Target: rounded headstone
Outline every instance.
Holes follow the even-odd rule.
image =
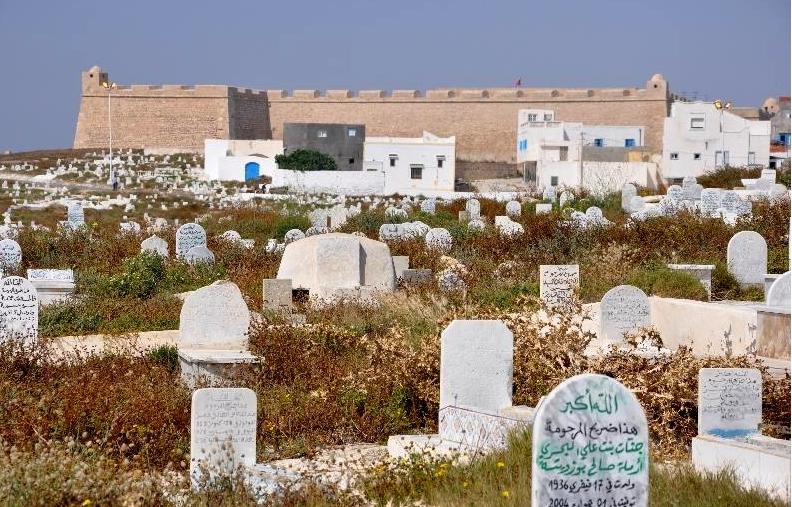
[[[421,205],[421,211],[425,213],[434,215],[436,211],[436,200],[433,198],[422,200]]]
[[[468,212],[471,219],[479,217],[481,208],[480,202],[476,199],[469,199],[466,203],[465,210]]]
[[[164,257],[169,257],[168,245],[167,241],[155,235],[154,235],[141,242],[141,252],[150,252],[155,253]]]
[[[587,373],[569,378],[553,389],[537,408],[532,435],[532,506],[626,506],[647,507],[649,502],[649,437],[647,420],[639,401],[633,393],[618,381],[605,375]]]
[[[768,306],[779,307],[789,310],[790,308],[792,296],[792,285],[790,282],[790,271],[787,271],[774,281],[767,293],[767,300],[766,302]]]
[[[521,216],[522,212],[522,207],[520,201],[513,200],[506,203],[505,209],[507,216],[513,217],[517,217]]]
[[[651,319],[649,299],[641,289],[628,285],[620,285],[609,290],[603,297],[600,304],[600,320],[601,332],[600,339],[607,343],[618,343],[622,342],[625,334],[634,332],[651,325]]]
[[[203,263],[206,264],[211,264],[215,262],[215,257],[213,253],[207,248],[203,246],[197,246],[192,248],[185,254],[184,258],[189,264],[194,265]]]
[[[186,296],[181,310],[179,329],[181,348],[225,349],[234,348],[247,349],[247,334],[250,321],[250,313],[239,289],[233,282],[222,280],[196,290]]]
[[[483,231],[486,227],[484,222],[482,220],[478,219],[474,219],[467,223],[467,228],[472,231]]]
[[[202,226],[196,223],[188,223],[179,227],[176,233],[176,253],[177,257],[181,257],[187,254],[188,251],[194,247],[199,246],[205,247],[207,243],[207,239],[206,232]]]
[[[297,229],[291,229],[285,233],[284,238],[284,243],[287,244],[300,240],[305,238],[305,234],[301,230]]]
[[[444,252],[450,251],[453,245],[453,239],[449,231],[443,228],[432,228],[426,233],[425,240],[427,248]]]
[[[17,269],[20,265],[22,260],[22,253],[20,245],[14,239],[4,239],[0,241],[0,266],[4,271]]]
[[[764,238],[758,233],[754,231],[742,231],[735,234],[730,240],[727,246],[727,264],[730,271],[741,285],[758,285],[764,283],[764,277],[767,272],[767,244]]]

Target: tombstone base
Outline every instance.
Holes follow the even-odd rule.
[[[72,282],[42,281],[30,281],[37,290],[41,306],[64,301],[69,298],[74,292],[76,285]]]
[[[777,439],[759,435],[738,439],[726,439],[709,435],[703,435],[692,438],[692,460],[696,469],[714,472],[726,467],[732,467],[744,487],[759,487],[785,500],[789,501],[790,475],[790,453],[792,449],[790,441]]]
[[[191,349],[180,349],[178,352],[182,379],[193,390],[199,382],[206,382],[210,384],[216,384],[221,383],[232,375],[240,366],[257,363],[259,358],[244,350]]]
[[[500,410],[498,414],[489,414],[463,407],[450,406],[441,408],[439,414],[439,434],[421,435],[396,435],[388,438],[388,453],[393,458],[403,458],[413,454],[426,454],[433,457],[487,453],[505,447],[508,443],[508,437],[512,431],[529,430],[533,424],[536,408],[524,406],[511,406]]]

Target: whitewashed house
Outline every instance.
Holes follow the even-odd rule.
[[[331,193],[351,195],[367,195],[372,194],[387,195],[397,193],[408,195],[433,195],[438,193],[453,192],[455,179],[455,137],[442,138],[425,131],[419,138],[369,137],[365,138],[363,170],[299,171],[280,169],[275,162],[275,156],[283,152],[283,142],[278,140],[258,140],[246,141],[205,139],[205,175],[208,180],[235,181],[245,181],[268,175],[275,187],[287,187],[293,191],[312,193]]]
[[[527,109],[518,111],[517,140],[517,159],[523,166],[527,179],[539,187],[556,186],[584,187],[595,192],[617,191],[627,182],[648,186],[653,183],[656,166],[641,150],[644,144],[645,128],[638,126],[622,126],[588,125],[578,122],[556,121],[553,110]]]
[[[283,153],[283,140],[245,140],[205,139],[204,170],[207,179],[223,181],[246,181],[255,179],[263,175],[270,175],[275,168],[275,156]]]
[[[728,165],[733,166],[769,166],[771,122],[745,119],[724,109],[718,109],[714,103],[704,102],[673,102],[671,109],[671,113],[664,123],[662,174],[664,179],[675,181],[688,176],[700,177],[708,170]]]
[[[385,176],[384,194],[399,193],[411,194],[436,191],[453,191],[455,178],[455,137],[442,138],[425,131],[421,138],[367,137],[364,146],[364,171],[381,171]]]

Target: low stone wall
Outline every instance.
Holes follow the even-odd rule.
[[[501,179],[522,177],[522,164],[502,162],[482,162],[462,160],[456,160],[456,180],[471,181],[489,179]]]

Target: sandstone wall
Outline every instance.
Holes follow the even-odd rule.
[[[138,86],[120,87],[112,91],[113,143],[116,147],[182,148],[201,149],[205,138],[260,139],[282,139],[284,122],[366,124],[367,135],[418,137],[426,130],[440,136],[457,136],[456,159],[477,162],[516,163],[517,110],[527,108],[556,110],[556,120],[585,122],[591,124],[642,126],[646,128],[646,144],[652,151],[660,152],[662,147],[663,122],[668,113],[669,97],[667,82],[657,74],[643,88],[573,89],[526,88],[403,90],[392,91],[371,90],[354,93],[348,90],[297,90],[290,93],[280,90],[261,92],[222,86]],[[74,144],[75,148],[102,148],[108,145],[107,90],[100,85],[108,77],[97,66],[83,73],[83,91]]]

